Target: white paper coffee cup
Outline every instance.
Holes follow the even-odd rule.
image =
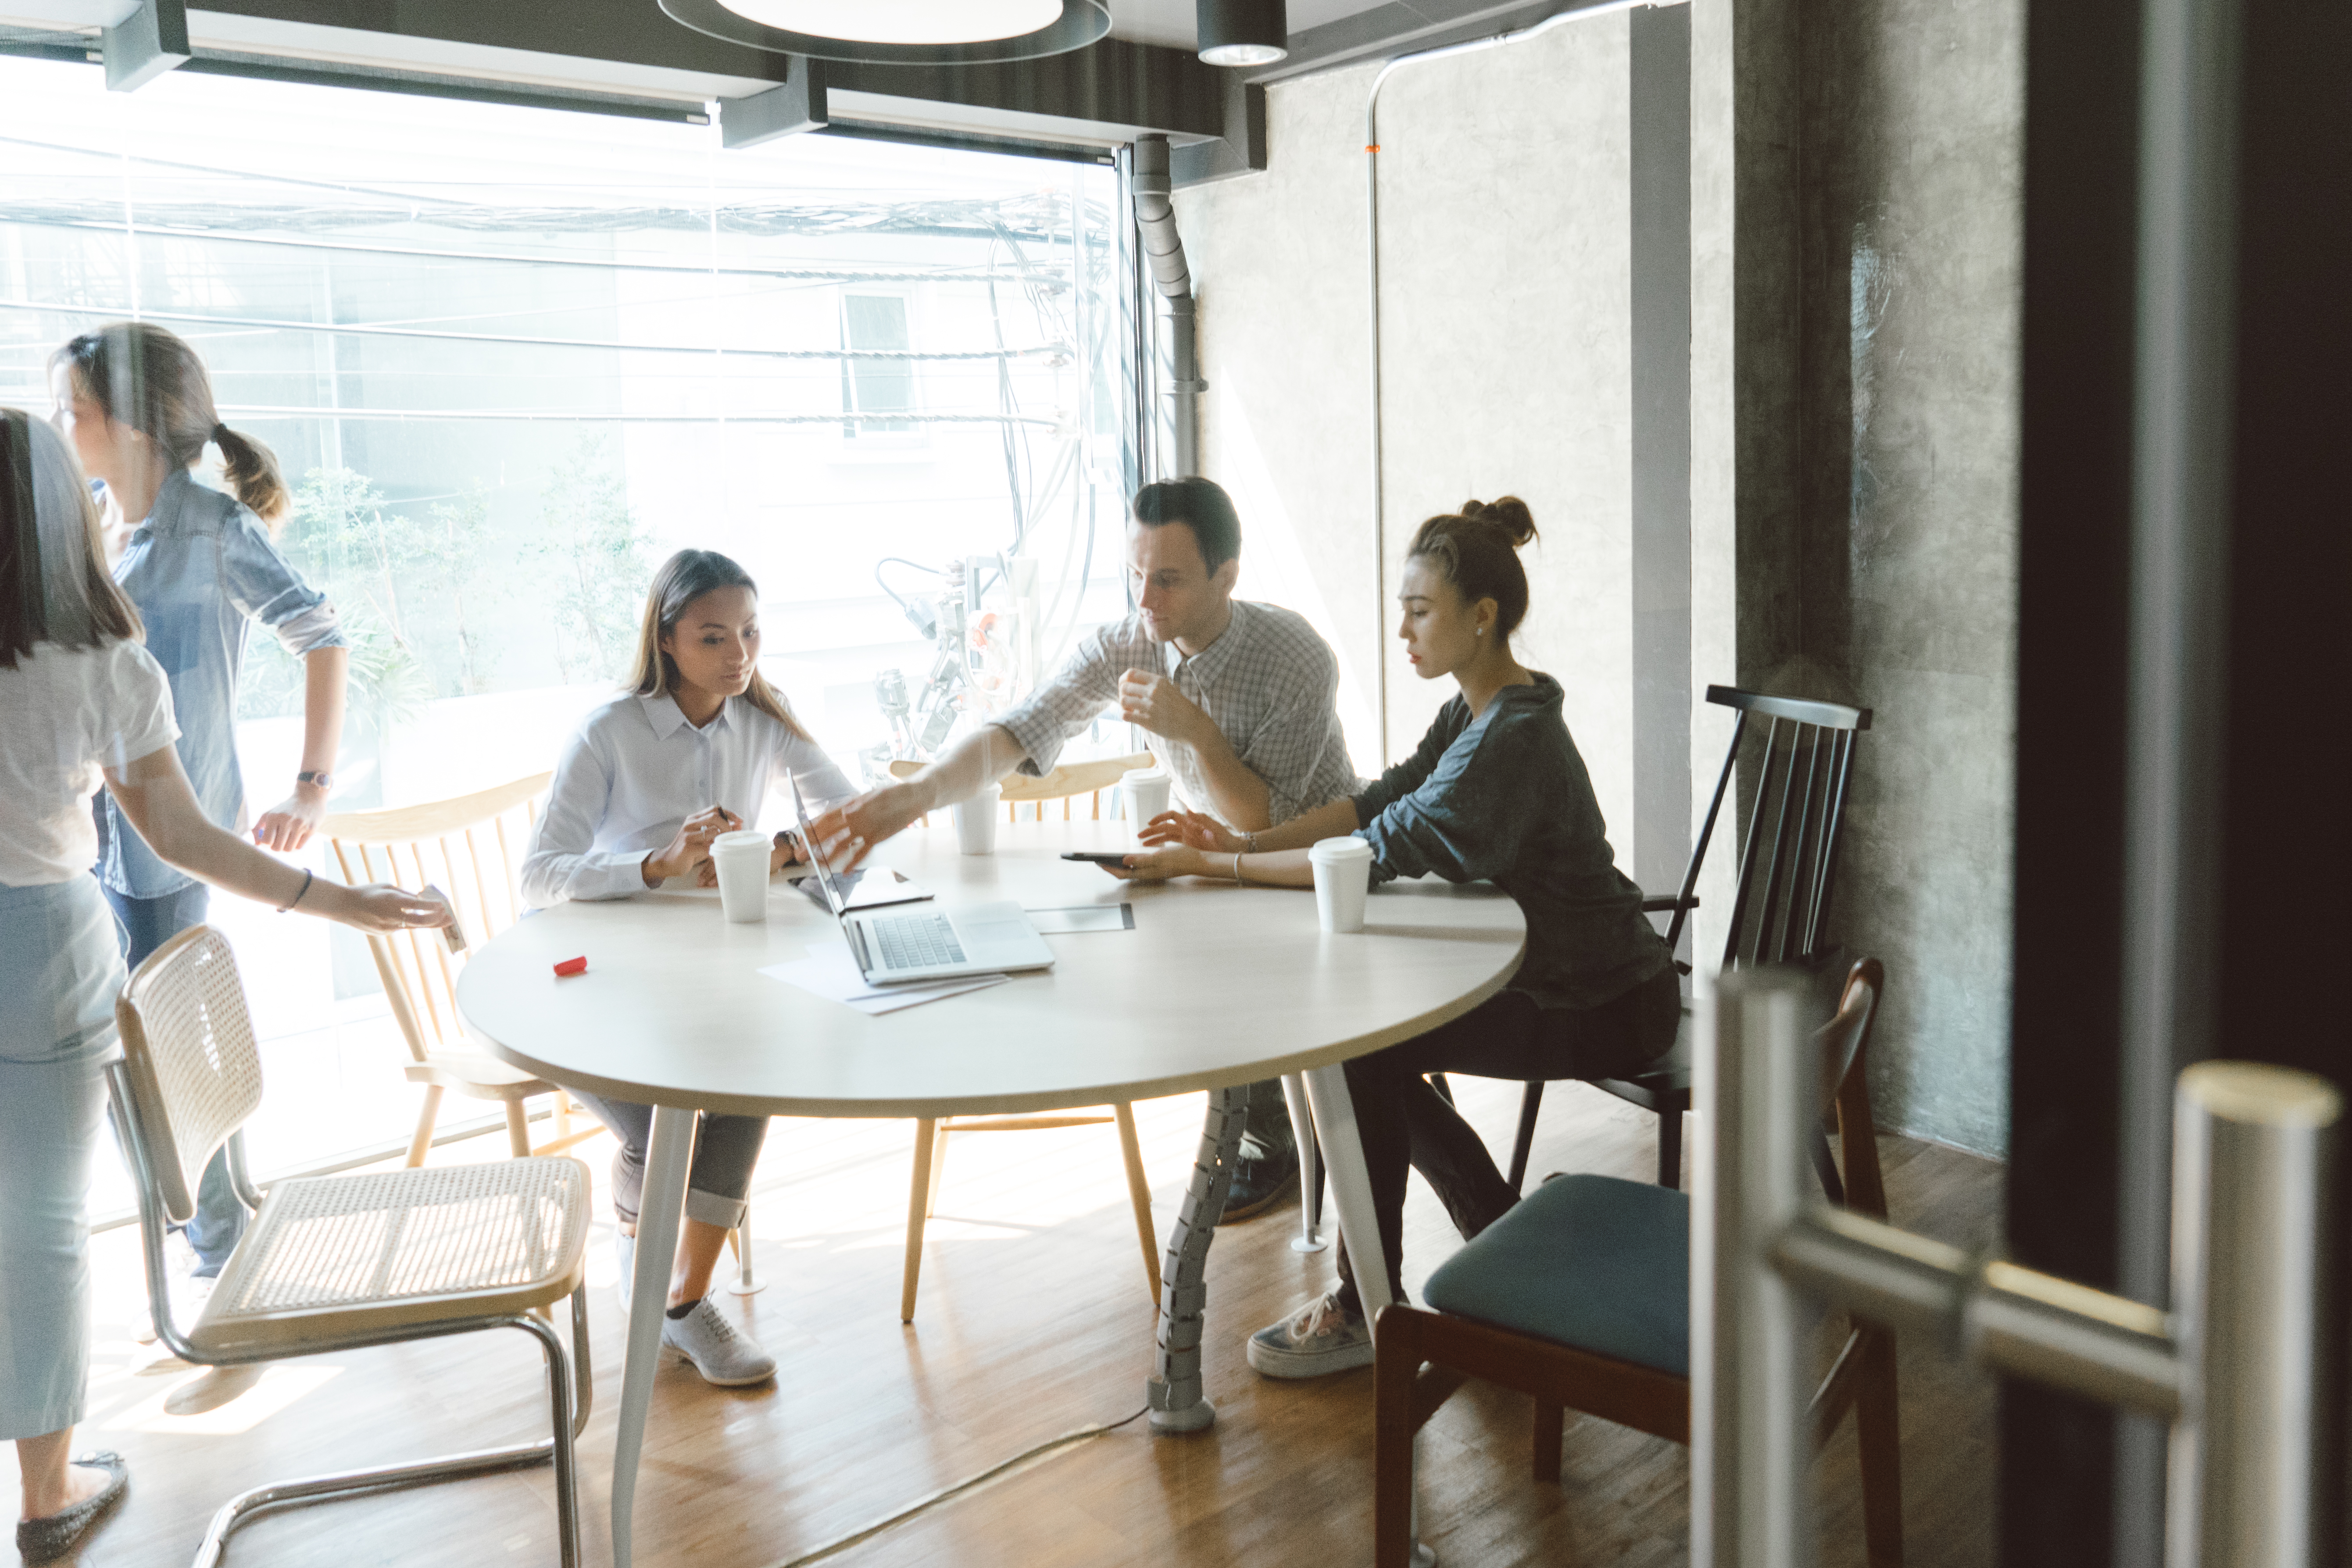
[[[992,783],[975,794],[951,807],[962,854],[978,856],[992,854],[1002,794],[1001,785]]]
[[[762,921],[766,919],[771,838],[766,833],[740,829],[713,837],[710,847],[726,920],[740,923]]]
[[[1323,930],[1334,932],[1355,932],[1363,930],[1372,855],[1370,846],[1360,837],[1349,836],[1318,840],[1309,850],[1319,921]]]
[[[1128,770],[1122,774],[1120,785],[1126,816],[1136,831],[1170,808],[1171,782],[1167,773],[1157,767]]]

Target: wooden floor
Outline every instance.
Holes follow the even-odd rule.
[[[966,1135],[952,1146],[913,1327],[896,1316],[912,1124],[777,1121],[752,1198],[762,1294],[723,1300],[781,1361],[774,1388],[717,1391],[673,1363],[660,1372],[637,1500],[638,1563],[694,1568],[775,1568],[1053,1436],[1140,1408],[1154,1327],[1110,1129]],[[1219,1234],[1211,1260],[1207,1384],[1220,1416],[1208,1434],[1155,1439],[1140,1421],[1073,1447],[825,1560],[829,1565],[1352,1565],[1370,1560],[1371,1372],[1298,1384],[1260,1380],[1244,1363],[1243,1338],[1328,1281],[1331,1257],[1294,1254],[1297,1206],[1288,1205]],[[186,1563],[222,1499],[265,1480],[512,1441],[545,1431],[539,1354],[514,1332],[278,1364],[215,1409],[178,1415],[205,1373],[140,1371],[131,1327],[143,1308],[132,1232],[97,1237],[98,1352],[83,1445],[121,1450],[134,1477],[127,1503],[81,1555],[90,1568]],[[1686,1453],[1675,1446],[1584,1417],[1570,1425],[1559,1486],[1529,1481],[1528,1402],[1474,1384],[1435,1417],[1421,1444],[1423,1534],[1453,1568],[1533,1563],[1670,1564],[1687,1559]],[[233,1564],[554,1563],[551,1474],[543,1468],[268,1515],[232,1539]],[[1917,1568],[1977,1568],[1992,1561],[1992,1400],[1989,1383],[1908,1343],[1901,1363],[1907,1558]],[[1884,1148],[1895,1220],[1968,1247],[1990,1240],[2000,1208],[2000,1166],[1935,1146],[1888,1137]],[[601,1138],[581,1151],[598,1172],[601,1222],[590,1243],[597,1408],[582,1445],[585,1562],[610,1563],[607,1504],[620,1337]],[[1654,1155],[1650,1119],[1586,1087],[1553,1088],[1533,1167],[1644,1175]],[[1198,1096],[1139,1106],[1148,1164],[1166,1226],[1199,1140]],[[1818,1463],[1825,1563],[1862,1563],[1852,1424]],[[1411,1289],[1457,1244],[1434,1198],[1416,1180],[1406,1221]],[[1496,1147],[1507,1147],[1517,1087],[1456,1079],[1465,1109]],[[502,1139],[443,1149],[441,1158],[492,1158]]]

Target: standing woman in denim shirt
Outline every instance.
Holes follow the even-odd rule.
[[[331,605],[287,563],[271,541],[290,500],[274,456],[266,446],[221,424],[204,364],[184,339],[153,324],[119,321],[75,337],[51,358],[56,426],[71,441],[88,474],[106,486],[108,549],[115,578],[145,622],[148,648],[165,670],[180,727],[179,755],[199,801],[216,826],[242,832],[247,802],[236,752],[236,708],[241,664],[251,624],[267,625],[306,666],[306,726],[301,763],[290,795],[251,824],[254,840],[272,851],[300,850],[322,820],[343,721],[348,647]],[[111,795],[102,802],[100,879],[125,935],[125,963],[133,969],[171,936],[205,920],[207,887],[158,858],[127,824]],[[217,1155],[206,1171],[186,1236],[196,1255],[195,1279],[216,1278],[247,1220]],[[200,484],[191,472],[209,443],[220,447],[232,496]]]

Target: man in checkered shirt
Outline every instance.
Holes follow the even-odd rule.
[[[1330,648],[1301,616],[1278,606],[1234,599],[1241,529],[1230,498],[1213,481],[1196,478],[1148,484],[1135,496],[1127,533],[1128,567],[1136,590],[1136,612],[1083,639],[1059,671],[1024,703],[961,741],[916,776],[869,792],[810,825],[821,844],[850,840],[857,857],[925,814],[967,798],[1014,770],[1039,776],[1053,768],[1065,743],[1116,703],[1122,720],[1149,731],[1185,803],[1243,833],[1261,831],[1355,791],[1357,783],[1336,710],[1337,661]],[[1294,1141],[1278,1079],[1253,1086],[1244,1151],[1225,1218],[1246,1217],[1269,1205],[1297,1168]]]

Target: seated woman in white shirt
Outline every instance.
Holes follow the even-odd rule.
[[[542,909],[568,900],[617,899],[681,878],[710,882],[709,841],[754,819],[772,785],[781,791],[793,773],[811,805],[846,799],[854,790],[756,669],[761,641],[756,584],[736,563],[713,552],[685,550],[665,562],[650,586],[629,689],[591,711],[565,748],[520,878],[525,900]],[[755,1384],[773,1375],[774,1361],[705,1300],[728,1231],[739,1224],[766,1128],[766,1119],[704,1113],[700,1118],[663,1342],[684,1355],[709,1382],[730,1386]],[[652,1110],[572,1091],[620,1141],[612,1173],[619,1237],[621,1300],[626,1310]],[[782,845],[772,852],[772,873],[795,853]]]

